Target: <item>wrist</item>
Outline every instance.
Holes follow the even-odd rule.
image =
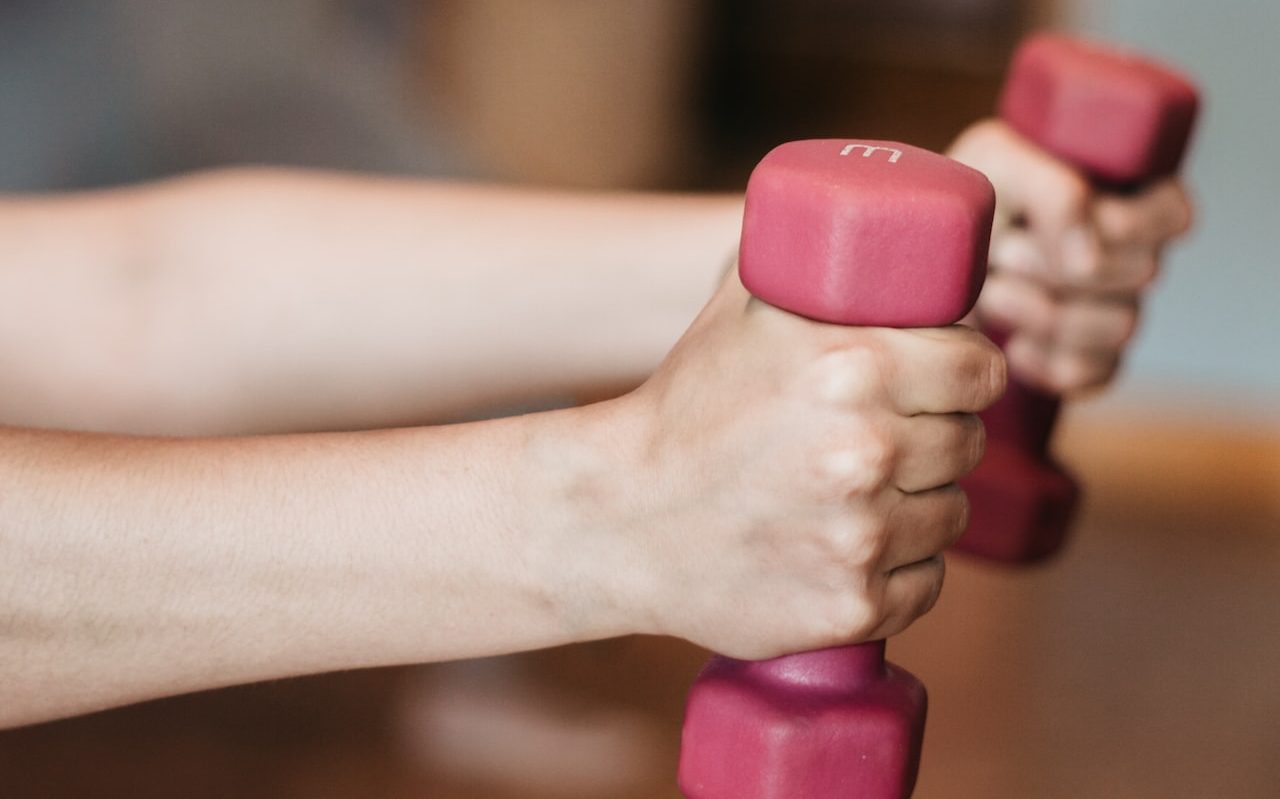
[[[529,560],[543,580],[567,641],[583,641],[656,631],[652,611],[653,577],[651,563],[645,552],[641,470],[648,423],[641,404],[632,393],[616,399],[547,414],[549,425],[529,439],[527,506],[545,505],[547,514],[532,545],[537,554]]]

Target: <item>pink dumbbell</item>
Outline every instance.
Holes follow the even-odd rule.
[[[1000,116],[1028,139],[1082,170],[1101,186],[1124,191],[1177,171],[1186,149],[1198,108],[1197,90],[1189,81],[1168,69],[1138,57],[1059,36],[1041,35],[1027,40],[1016,53],[1000,104]],[[1059,409],[1058,398],[1012,381],[1003,399],[982,415],[988,434],[987,454],[978,469],[961,483],[971,499],[972,515],[969,529],[956,548],[987,558],[1007,562],[1031,562],[1050,556],[1062,546],[1079,498],[1078,484],[1049,455],[1049,442]],[[987,331],[996,342],[1003,343],[1002,331]]]
[[[905,145],[870,141],[821,140],[786,143],[765,156],[749,180],[740,251],[740,273],[745,286],[756,296],[780,308],[829,323],[902,327],[951,325],[970,310],[984,280],[995,192],[982,174],[936,154]],[[752,662],[715,656],[691,689],[684,727],[679,774],[680,786],[690,799],[906,799],[915,785],[926,707],[925,689],[912,675],[884,661],[884,641]]]

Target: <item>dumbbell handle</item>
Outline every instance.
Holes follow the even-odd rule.
[[[1009,383],[1005,394],[994,404],[980,415],[984,423],[989,441],[1004,442],[1023,451],[1042,455],[1048,451],[1050,441],[1061,406],[1060,398],[1013,379]],[[986,326],[983,331],[1001,350],[1006,347],[1009,334],[1005,331]]]

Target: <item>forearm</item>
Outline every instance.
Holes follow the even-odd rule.
[[[345,176],[233,170],[118,192],[36,201],[11,201],[0,218],[0,240],[21,242],[0,259],[0,362],[11,387],[0,399],[0,419],[13,423],[143,432],[218,433],[370,427],[449,418],[484,407],[638,382],[657,364],[708,296],[736,243],[740,198],[557,193]]]
[[[605,405],[453,427],[353,433],[195,440],[122,438],[12,430],[0,432],[0,526],[0,726],[24,723],[179,692],[321,671],[487,655],[635,632],[643,588],[634,557],[608,520],[620,504],[618,464],[630,436]]]

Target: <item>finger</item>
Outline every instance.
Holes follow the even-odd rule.
[[[1054,271],[1047,266],[1048,258],[1037,238],[1025,231],[1011,230],[1003,233],[993,241],[990,256],[991,271],[987,286],[1002,276],[1015,275],[1057,290],[1104,292],[1136,292],[1146,287],[1159,275],[1160,249],[1149,244],[1114,245],[1096,249],[1090,244],[1063,244],[1066,249],[1080,248],[1084,251],[1071,257],[1072,269],[1065,271]]]
[[[1051,261],[1056,252],[1058,268],[1049,274],[1060,284],[1071,286],[1090,285],[1105,268],[1105,254],[1100,237],[1092,224],[1082,224],[1063,233],[1061,237],[1054,239],[1041,232],[1040,239],[1049,252]]]
[[[1088,287],[1103,279],[1107,279],[1117,266],[1108,262],[1108,254],[1093,229],[1082,228],[1069,231],[1061,241],[1051,246],[1046,244],[1043,237],[1025,229],[1014,228],[1003,231],[993,238],[989,259],[993,276],[1013,274],[1021,276],[1055,288]],[[1110,278],[1117,282],[1121,278]]]
[[[1051,342],[1055,349],[1061,351],[1083,351],[1105,356],[1109,353],[1118,352],[1131,340],[1137,328],[1138,310],[1136,299],[1129,297],[1109,297],[1099,298],[1081,295],[1064,299],[1061,304],[1057,316],[1057,324]]]
[[[1015,274],[1046,282],[1053,278],[1044,249],[1036,237],[1023,229],[1009,229],[994,237],[991,246],[989,260],[992,271],[988,278],[988,286],[991,279],[1000,274]]]
[[[865,639],[877,640],[889,637],[905,630],[910,624],[933,608],[939,596],[945,578],[945,564],[942,556],[938,555],[929,559],[901,567],[890,573],[884,585],[883,620]]]
[[[1027,336],[1013,336],[1006,344],[1010,373],[1017,381],[1056,395],[1070,394],[1103,385],[1111,379],[1118,369],[1121,353],[1115,350],[1084,350],[1059,348]]]
[[[1050,290],[1041,282],[1019,276],[1006,274],[992,277],[983,288],[978,304],[979,315],[985,324],[1014,333],[1025,333],[1038,338],[1051,339],[1057,326],[1058,304]]]
[[[919,492],[937,488],[954,482],[974,469],[981,459],[985,448],[985,426],[975,414],[922,414],[912,417],[899,419],[897,437],[899,444],[898,455],[894,462],[893,485],[904,492]]]
[[[1148,286],[1158,277],[1160,269],[1160,251],[1152,245],[1111,246],[1080,257],[1076,268],[1068,272],[1054,272],[1045,267],[1046,258],[1033,236],[1017,231],[1002,235],[991,251],[991,272],[988,285],[998,277],[1012,275],[1035,281],[1050,289],[1107,293],[1140,291]]]
[[[1103,194],[1098,196],[1093,206],[1093,220],[1104,242],[1124,246],[1139,245],[1158,246],[1186,232],[1192,224],[1193,216],[1191,201],[1182,183],[1175,179],[1167,179],[1153,185],[1136,195]]]
[[[1016,277],[1007,276],[990,282],[985,288],[978,308],[983,320],[998,328],[1025,335],[1055,347],[1109,350],[1119,349],[1130,340],[1136,329],[1138,314],[1137,299],[1131,294],[1095,294],[1091,293],[1055,294],[1033,282]]]
[[[1160,253],[1158,248],[1148,245],[1130,245],[1126,247],[1112,247],[1107,249],[1091,271],[1077,275],[1075,279],[1064,283],[1062,288],[1098,293],[1136,293],[1150,285],[1158,276],[1160,268]]]
[[[969,328],[957,325],[952,327],[899,330],[878,329],[879,339],[883,346],[879,364],[892,403],[899,413],[909,416],[921,413],[974,413],[989,407],[1003,394],[1006,376],[1003,354],[988,338]]]
[[[963,534],[969,519],[969,501],[963,490],[953,483],[936,489],[915,493],[901,493],[896,495],[887,520],[887,532],[879,566],[882,573],[889,573],[903,566],[927,559],[941,553]]]

